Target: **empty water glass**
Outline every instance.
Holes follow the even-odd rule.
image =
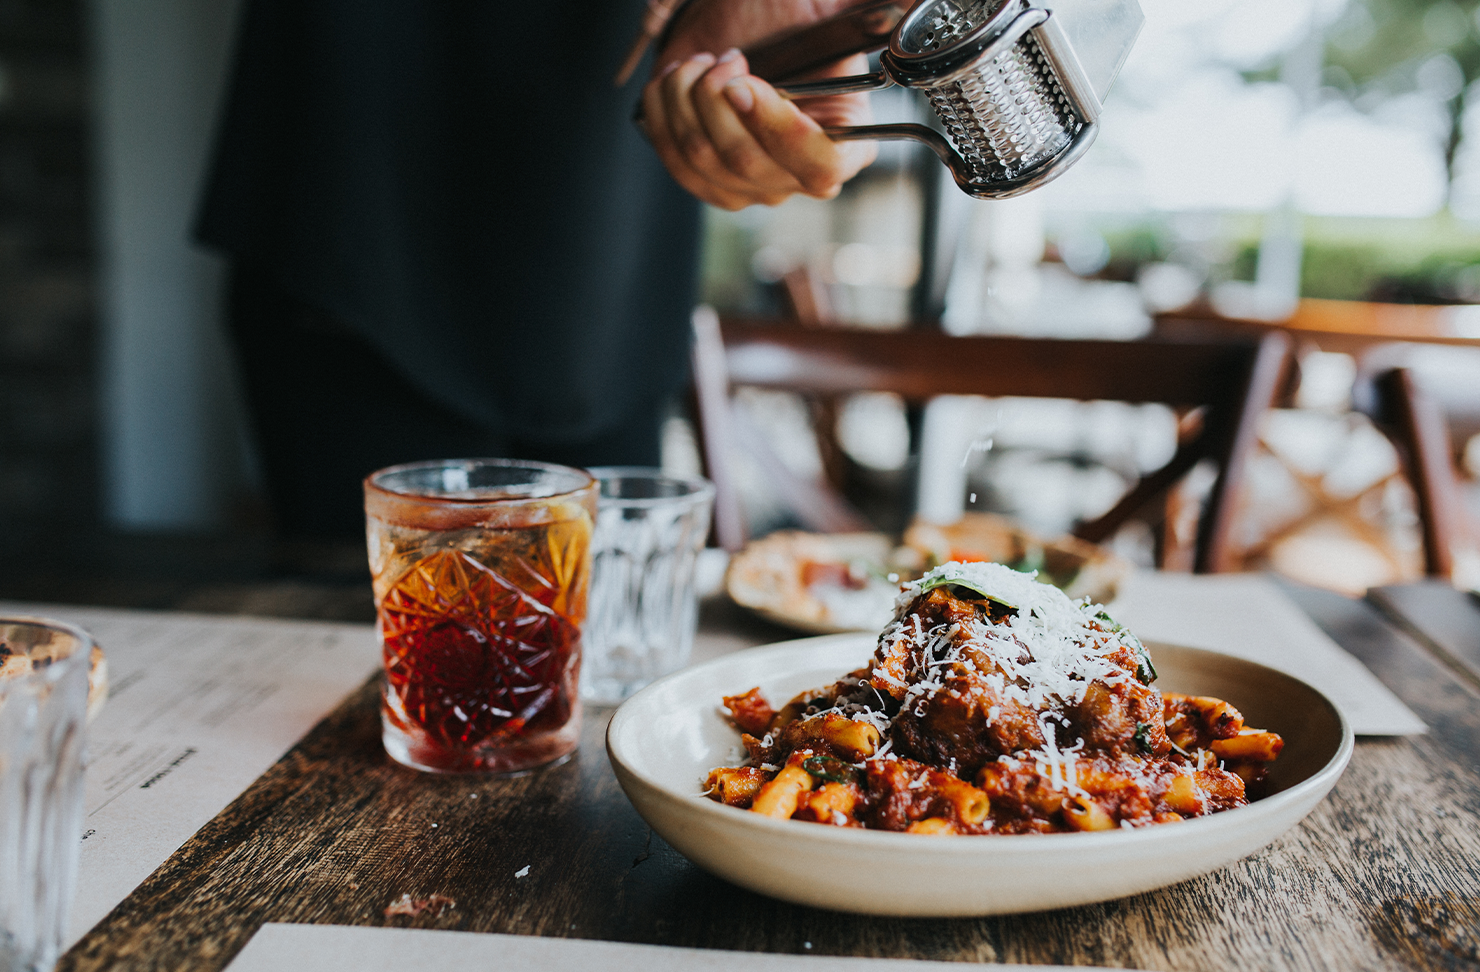
[[[592,541],[592,574],[580,685],[582,698],[595,704],[616,704],[650,682],[685,665],[691,653],[697,622],[696,562],[708,536],[714,487],[704,478],[670,476],[657,469],[640,467],[603,467],[588,470],[599,482],[598,518]]]
[[[85,632],[60,622],[28,617],[0,618],[0,972],[45,972],[56,963],[74,891],[82,833],[84,734],[88,707],[89,677],[93,642]]]

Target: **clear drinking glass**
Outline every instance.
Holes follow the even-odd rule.
[[[714,488],[706,479],[668,476],[657,469],[638,467],[602,467],[589,470],[600,484],[599,511],[593,545],[592,585],[581,686],[583,699],[598,704],[616,704],[656,678],[682,667],[689,660],[697,623],[696,561],[708,535]]]
[[[57,960],[75,888],[82,831],[84,744],[92,638],[80,629],[48,619],[17,616],[0,619],[0,972],[40,972],[51,969]]]
[[[390,756],[407,765],[430,771],[513,773],[567,758],[579,742],[581,709],[577,686],[590,571],[590,545],[596,510],[597,483],[582,470],[540,463],[484,459],[435,461],[396,466],[372,474],[365,482],[368,547],[386,675],[382,707],[384,744]]]

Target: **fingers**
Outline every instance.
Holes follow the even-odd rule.
[[[672,117],[674,113],[670,106],[669,84],[675,76],[680,76],[676,84],[686,80],[691,87],[694,78],[714,62],[713,55],[700,54],[686,61],[671,64],[645,86],[643,93],[643,125],[660,159],[673,177],[682,187],[703,201],[733,211],[749,205],[752,200],[702,175],[691,162],[681,147],[683,134],[692,131],[692,124]]]
[[[738,51],[730,51],[719,59],[701,52],[663,74],[654,85],[655,119],[661,119],[661,131],[653,134],[665,141],[660,153],[681,184],[705,200],[728,209],[738,209],[756,202],[774,205],[802,188],[781,168],[770,162],[740,121],[721,92],[726,82],[746,70],[744,60]]]
[[[733,210],[758,202],[773,205],[800,191],[823,199],[835,196],[844,182],[872,160],[875,150],[872,142],[833,142],[810,113],[830,124],[866,120],[868,102],[862,95],[810,100],[806,112],[780,95],[770,84],[749,75],[741,52],[732,50],[718,58],[703,52],[668,67],[645,86],[643,98],[645,128],[659,156],[681,186],[708,203]]]
[[[747,64],[739,51],[733,50],[723,56],[697,83],[692,94],[692,101],[725,178],[733,178],[746,187],[783,197],[802,190],[800,183],[785,169],[769,156],[741,120],[737,105],[732,99],[735,82],[747,74]]]
[[[828,197],[835,195],[842,182],[842,165],[839,151],[820,126],[792,103],[784,99],[767,83],[746,76],[730,82],[730,100],[739,112],[745,126],[764,150],[776,163],[794,176],[804,191],[813,196]]]

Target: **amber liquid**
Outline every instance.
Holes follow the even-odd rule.
[[[582,517],[533,527],[427,530],[370,521],[370,539],[386,678],[383,709],[387,748],[395,758],[420,768],[449,772],[514,772],[560,759],[575,749],[579,730],[578,673],[589,561],[590,519]]]

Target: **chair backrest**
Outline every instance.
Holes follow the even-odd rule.
[[[1414,493],[1423,541],[1426,575],[1452,577],[1457,545],[1474,537],[1463,503],[1461,489],[1453,463],[1454,450],[1445,416],[1437,403],[1426,392],[1408,369],[1394,368],[1361,378],[1353,394],[1357,405],[1393,443]]]
[[[1107,514],[1076,529],[1077,536],[1100,542],[1156,499],[1163,498],[1201,459],[1213,459],[1218,473],[1200,523],[1192,567],[1202,573],[1233,568],[1230,540],[1233,512],[1243,485],[1245,460],[1256,439],[1257,421],[1279,390],[1288,355],[1289,340],[1277,332],[1260,337],[1130,341],[1058,340],[987,336],[952,336],[931,328],[889,332],[840,329],[804,329],[780,320],[721,319],[703,307],[695,315],[694,375],[704,459],[717,488],[716,533],[721,546],[736,550],[746,539],[729,454],[734,435],[728,394],[733,386],[754,386],[824,397],[863,391],[892,392],[916,404],[940,395],[1020,396],[1164,404],[1201,411],[1201,431],[1182,442],[1168,465],[1144,478]]]

